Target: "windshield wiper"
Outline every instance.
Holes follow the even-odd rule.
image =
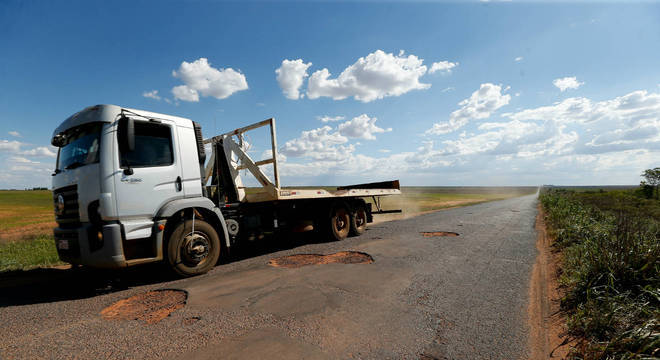
[[[78,161],[76,161],[66,166],[65,169],[73,169],[84,165],[86,164]]]

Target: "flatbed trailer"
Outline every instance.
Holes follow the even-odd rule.
[[[285,231],[301,232],[315,230],[321,234],[335,240],[341,240],[350,235],[359,235],[364,231],[366,224],[373,221],[373,215],[396,212],[402,210],[383,210],[380,205],[380,197],[401,194],[398,180],[338,187],[334,190],[302,188],[282,188],[280,183],[277,154],[275,119],[271,118],[266,120],[207,139],[203,143],[211,146],[211,155],[205,168],[204,184],[211,183],[206,189],[208,197],[221,208],[233,242],[261,237],[265,233],[275,233]],[[262,127],[269,127],[271,154],[269,158],[254,162],[245,149],[245,133]],[[241,169],[249,171],[261,186],[257,188],[245,188],[240,173]],[[261,167],[270,163],[273,167],[273,181],[262,171]],[[372,198],[372,203],[365,202],[364,198]]]

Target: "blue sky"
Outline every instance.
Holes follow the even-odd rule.
[[[206,137],[270,117],[277,118],[282,180],[286,185],[332,185],[399,178],[406,185],[636,184],[642,170],[660,165],[660,3],[617,4],[613,3],[441,2],[235,3],[208,1],[182,2],[42,2],[2,1],[0,11],[0,188],[48,186],[55,161],[49,139],[53,129],[65,118],[89,105],[108,103],[187,117],[201,123]],[[258,135],[252,150],[255,158],[263,155]]]

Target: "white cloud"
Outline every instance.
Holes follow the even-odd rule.
[[[179,86],[173,87],[171,91],[175,99],[184,101],[193,102],[199,102],[199,94],[196,90],[192,89],[185,85],[181,85]]]
[[[8,134],[15,137],[22,137],[20,133],[16,131],[9,131]]]
[[[577,77],[566,77],[562,78],[558,78],[554,80],[553,81],[553,85],[560,89],[561,93],[569,89],[576,89],[580,87],[580,86],[584,84],[584,82],[580,82],[575,78]]]
[[[433,63],[428,72],[432,74],[438,71],[442,73],[447,74],[451,73],[453,68],[459,65],[458,61],[455,63],[447,61],[442,61]]]
[[[376,50],[375,52],[360,58],[353,64],[348,67],[336,78],[330,80],[330,72],[326,69],[315,71],[308,79],[307,96],[311,99],[316,99],[320,97],[329,97],[335,100],[340,100],[352,97],[364,103],[390,96],[399,96],[413,90],[429,89],[431,85],[419,82],[420,78],[426,73],[427,67],[423,64],[423,60],[414,55],[404,56],[403,51],[397,55],[386,53],[381,50]]]
[[[345,117],[343,116],[330,116],[327,115],[323,116],[317,116],[317,119],[324,123],[331,122],[341,121],[345,119]]]
[[[184,84],[172,88],[172,93],[176,99],[186,101],[195,102],[199,101],[199,96],[209,96],[219,99],[224,99],[230,96],[236,92],[248,89],[246,78],[243,74],[231,68],[222,69],[216,69],[211,66],[206,58],[201,58],[191,63],[183,61],[180,66],[178,71],[171,72],[173,76],[182,80]]]
[[[0,151],[12,152],[14,153],[19,151],[22,144],[22,143],[18,141],[0,140]]]
[[[303,84],[305,78],[308,77],[307,70],[312,64],[312,62],[305,64],[302,59],[292,60],[286,60],[285,58],[279,68],[275,70],[277,76],[276,78],[280,87],[283,91],[284,95],[289,99],[296,100],[304,96],[299,92],[300,88]]]
[[[22,155],[33,156],[54,157],[58,155],[53,151],[47,147],[37,147],[32,149],[19,152]]]
[[[432,128],[426,131],[427,134],[438,135],[449,133],[459,129],[464,126],[471,120],[475,120],[488,118],[493,112],[509,103],[511,96],[507,94],[502,94],[502,90],[501,86],[488,83],[483,83],[469,98],[465,99],[458,104],[461,108],[451,113],[449,121],[434,124]]]
[[[526,120],[551,120],[563,123],[584,123],[607,122],[611,125],[618,126],[626,124],[635,125],[644,120],[651,120],[660,118],[660,93],[649,93],[645,90],[640,90],[609,100],[594,102],[587,98],[569,98],[549,106],[545,106],[529,109],[514,113],[503,114],[511,119]]]
[[[519,56],[514,59],[515,62],[519,62],[523,60],[524,58],[521,56]]]
[[[342,145],[348,142],[347,138],[338,132],[334,132],[330,126],[323,126],[323,127],[302,132],[300,137],[286,142],[280,151],[283,154],[288,157],[306,157],[318,160],[334,160],[346,158],[354,151],[355,147],[351,145],[346,146]]]
[[[146,91],[142,93],[142,96],[146,98],[149,98],[157,100],[161,100],[161,98],[158,94],[158,90],[153,90],[151,91]]]
[[[378,118],[371,118],[365,114],[355,117],[351,120],[340,124],[338,128],[341,135],[352,138],[357,138],[369,140],[375,140],[376,138],[374,134],[392,131],[392,128],[384,129],[374,125]]]
[[[40,164],[40,162],[33,161],[23,157],[22,157],[13,156],[8,158],[8,161],[13,163],[30,164]]]
[[[445,92],[447,92],[455,90],[455,88],[453,87],[448,87],[440,91],[444,93]]]

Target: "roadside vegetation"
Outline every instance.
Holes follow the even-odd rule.
[[[555,250],[561,252],[559,281],[563,295],[560,308],[566,314],[568,335],[577,341],[570,355],[576,359],[647,359],[660,357],[660,201],[644,182],[638,189],[605,191],[601,190],[578,191],[545,187],[540,197]]]

